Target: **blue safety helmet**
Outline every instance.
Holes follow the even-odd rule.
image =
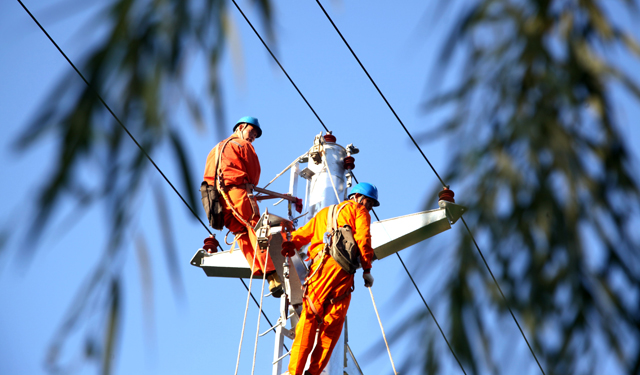
[[[354,187],[348,197],[350,199],[355,193],[360,194],[365,196],[374,200],[373,206],[376,207],[380,206],[378,199],[378,191],[375,185],[368,183],[364,182],[360,183]]]
[[[259,123],[258,119],[254,117],[249,116],[245,116],[245,117],[240,118],[235,125],[233,129],[234,133],[235,132],[237,127],[241,124],[246,123],[252,125],[256,130],[258,134],[257,133],[257,138],[259,138],[262,134],[262,130]]]

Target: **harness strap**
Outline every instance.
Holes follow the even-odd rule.
[[[318,266],[314,272],[305,279],[303,286],[306,288],[309,284],[314,275],[318,272],[323,264],[325,259],[324,255],[328,254],[326,247],[325,248],[317,254],[313,259],[311,263],[312,264],[316,263],[316,262],[320,261],[319,265]],[[306,289],[304,291],[306,294]]]
[[[329,300],[327,304],[334,304],[344,299],[350,295],[353,291],[354,290],[353,285],[351,289],[349,289],[342,294],[336,297]]]
[[[248,231],[250,232],[254,231],[252,226],[239,214],[233,206],[232,202],[227,193],[228,187],[224,183],[220,166],[220,163],[224,149],[228,143],[232,141],[232,138],[228,138],[223,144],[217,152],[216,172],[217,178],[217,188],[223,197],[227,202],[230,209],[237,220],[244,224]],[[259,214],[259,210],[253,199],[250,199],[251,204],[254,215]],[[248,195],[250,194],[250,198],[254,198],[252,192],[250,193],[248,187],[251,184],[247,184],[243,187],[247,190]],[[239,145],[235,140],[234,143]]]
[[[329,255],[329,245],[326,243],[324,249],[317,254],[313,259],[312,263],[317,262],[320,258],[320,263],[312,274],[308,276],[303,285],[303,297],[307,302],[315,318],[319,325],[323,324],[323,319],[317,310],[311,298],[308,294],[308,287],[312,278],[320,269],[324,263],[325,255]],[[331,232],[337,229],[337,219],[340,212],[348,203],[341,205],[339,204],[330,206],[327,215],[327,232]],[[324,306],[337,303],[349,296],[354,291],[353,287],[342,294],[336,297],[330,299],[324,303]]]
[[[219,148],[216,149],[215,160],[215,168],[214,168],[216,172],[215,185],[214,185],[216,189],[218,189],[222,187],[224,185],[220,183],[222,182],[220,170],[220,164],[222,156],[224,149],[226,146],[231,140],[232,139],[227,139],[223,145]]]
[[[351,201],[344,201],[343,204],[338,204],[330,206],[330,207],[327,213],[327,232],[331,232],[335,231],[338,227],[337,222],[339,215],[342,210],[346,205],[351,204]]]
[[[258,215],[259,217],[259,209],[257,205],[257,203],[253,194],[253,189],[254,185],[249,183],[246,183],[245,188],[251,204],[252,210],[254,215]]]
[[[307,287],[305,286],[303,295],[307,302],[318,324],[320,325],[323,323],[323,319],[320,315],[315,306],[312,299],[307,293]],[[325,302],[323,306],[326,306],[337,303],[348,297],[353,291],[353,287],[340,295],[336,297],[332,298]]]
[[[323,321],[323,318],[321,317],[314,304],[310,297],[307,295],[305,295],[304,298],[306,299],[309,306],[313,313],[318,325],[322,325]]]

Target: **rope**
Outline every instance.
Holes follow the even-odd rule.
[[[399,123],[405,131],[413,143],[430,167],[433,172],[444,187],[448,187],[439,175],[436,170],[426,156],[400,118],[371,76],[353,50],[322,5],[319,0],[316,0],[316,2],[353,56],[369,79],[377,91],[389,108]],[[547,375],[546,374],[521,327],[514,314],[509,304],[482,253],[470,229],[463,218],[462,220],[480,255],[496,286],[500,292],[507,307],[510,313],[538,366],[543,375]]]
[[[397,373],[393,359],[390,350],[384,330],[377,308],[371,288],[372,287],[368,287],[371,297],[375,312],[382,332],[383,337],[388,353],[394,373],[396,375],[397,375]]]
[[[252,297],[251,289],[252,285],[253,277],[253,270],[255,266],[256,257],[254,252],[253,263],[251,269],[250,283],[249,283],[247,300],[244,315],[242,328],[240,341],[238,353],[236,366],[234,374],[237,375],[240,361],[241,351],[243,340],[246,324],[247,312],[248,314],[249,300],[250,296]]]
[[[264,266],[262,270],[263,275],[261,292],[260,294],[261,296],[260,301],[258,318],[256,334],[254,346],[254,350],[251,375],[255,374],[254,373],[257,353],[258,341],[260,330],[260,313],[262,310],[263,301],[264,297],[264,288],[266,277],[266,270],[267,262],[264,262]],[[254,251],[254,262],[256,255]]]
[[[453,349],[443,330],[440,325],[430,307],[423,296],[420,290],[409,271],[401,257],[399,253],[395,253],[403,266],[412,283],[414,287],[418,293],[429,313],[435,323],[452,354],[456,360],[464,374],[467,375],[467,374],[460,360]],[[372,211],[378,223],[380,220],[377,214],[373,208]],[[352,173],[353,177],[356,181],[358,183],[356,176]],[[385,228],[383,224],[383,229]]]
[[[203,221],[199,218],[197,214],[157,165],[146,151],[141,146],[122,122],[115,114],[96,90],[91,86],[87,80],[28,9],[21,0],[17,0],[33,20],[87,85],[118,123],[124,130],[170,186],[208,232],[211,235],[212,233]],[[402,122],[397,114],[382,93],[351,48],[333,21],[322,6],[320,2],[316,0],[318,4],[354,56],[381,96],[425,160],[429,165],[444,187],[446,185],[407,129]],[[329,131],[313,108],[298,88],[259,34],[237,4],[235,0],[231,0],[276,62],[326,131]],[[502,296],[516,324],[543,374],[546,375],[525,335],[496,280],[464,219],[462,219],[473,241]],[[249,289],[241,278],[241,281],[249,291],[249,294],[253,297]],[[263,314],[271,326],[269,319]],[[253,298],[256,303],[258,302]]]
[[[257,36],[276,62],[305,102],[309,107],[326,131],[328,131],[327,127],[324,124],[315,111],[295,84],[266,44],[263,39],[248,19],[236,2],[232,0],[233,3]],[[466,372],[460,361],[457,356],[453,350],[442,329],[438,323],[436,317],[431,313],[433,319],[440,330],[441,333],[448,345],[450,350],[460,366],[464,374],[466,375]],[[414,145],[416,146],[427,162],[433,169],[435,174],[439,177],[439,176],[426,157],[411,135],[406,128],[402,123],[396,113],[383,96],[384,99],[387,103],[394,114],[396,114],[396,118],[398,119],[410,138],[414,141]],[[431,310],[424,298],[422,299],[429,312],[431,312]],[[423,296],[414,281],[414,286],[421,297]],[[412,277],[406,268],[405,269],[411,280],[413,281]],[[352,175],[356,181],[357,184],[359,182],[352,171]],[[330,19],[331,23],[335,26],[333,22],[325,11],[325,15]],[[376,213],[372,210],[378,221],[380,220]],[[336,26],[336,29],[341,36],[342,35]],[[377,86],[372,79],[372,82],[377,89]],[[401,261],[402,261],[400,255],[396,253]],[[359,63],[359,60],[354,53],[354,58],[355,56]],[[378,88],[378,92],[382,95],[381,91]],[[318,3],[323,10],[322,5]],[[346,40],[342,39],[346,44]],[[445,185],[441,179],[443,186]],[[340,201],[339,196],[337,201]]]
[[[273,325],[270,321],[266,314],[262,310],[262,315],[271,327],[273,327]],[[245,287],[245,288],[248,292],[249,288],[243,279],[239,278],[239,279]],[[251,297],[256,305],[257,306],[259,306],[259,303],[255,298],[253,294],[250,294]],[[283,344],[285,350],[289,351],[288,347],[287,346]]]

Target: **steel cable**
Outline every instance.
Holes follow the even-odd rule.
[[[203,221],[199,218],[197,214],[157,165],[143,147],[138,142],[128,129],[123,123],[93,86],[92,87],[88,81],[75,65],[68,57],[34,16],[22,2],[21,0],[17,0],[24,9],[52,43],[90,89],[116,121],[128,135],[146,157],[152,164],[192,213],[208,232],[211,236],[212,233]]]
[[[17,0],[22,7],[41,30],[85,83],[88,87],[96,96],[107,110],[124,130],[161,175],[188,208],[211,236],[212,233],[204,222],[199,218],[197,214],[166,176],[149,155],[130,132],[127,128],[111,109],[102,97],[93,87],[75,65],[68,57],[37,19],[23,3],[21,0]],[[256,305],[259,306],[258,302],[252,294],[242,278],[238,278],[249,292]],[[262,315],[271,326],[273,326],[266,314],[262,310]]]
[[[424,153],[415,140],[398,115],[373,79],[368,72],[342,34],[337,27],[320,2],[316,0],[317,3],[320,7],[343,41],[367,76],[374,86],[395,117],[407,134],[413,143],[425,160],[429,165],[436,176],[441,182],[442,186],[446,186],[446,185]]]
[[[235,0],[231,0],[246,21],[267,50],[271,56],[278,65],[290,82],[307,105],[316,117],[326,131],[329,132],[328,128],[325,125],[319,116],[291,78],[279,61],[266,43],[244,13]]]
[[[443,186],[448,187],[439,175],[433,166],[423,152],[413,137],[382,92],[353,50],[327,12],[320,2],[319,0],[315,0],[344,43],[358,63],[371,82],[409,137],[415,146],[421,154]],[[535,353],[511,308],[485,258],[470,229],[463,218],[461,218],[483,261],[502,297],[510,313],[530,351],[543,375],[546,375]]]

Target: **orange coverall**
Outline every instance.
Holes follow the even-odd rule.
[[[324,249],[323,237],[327,229],[327,216],[328,208],[324,208],[304,226],[292,234],[292,241],[297,249],[310,242],[309,257],[314,260],[310,267],[307,294],[309,299],[303,299],[303,310],[296,328],[295,340],[292,346],[289,367],[290,375],[302,375],[309,355],[312,349],[308,374],[319,375],[327,365],[334,347],[341,334],[349,305],[354,284],[354,276],[345,272],[331,256],[327,254],[316,258]],[[339,204],[345,206],[339,214],[337,222],[338,226],[350,225],[353,235],[360,251],[360,262],[363,269],[370,269],[373,256],[371,245],[370,225],[371,219],[370,214],[364,206],[353,201],[346,201]],[[313,348],[316,331],[319,325],[318,344]],[[316,316],[310,306],[310,298],[318,314]],[[320,265],[321,269],[315,272]],[[338,301],[332,302],[337,297]]]
[[[226,194],[230,201],[229,203],[226,198],[220,199],[223,207],[224,224],[230,231],[236,235],[238,245],[250,265],[254,264],[254,257],[256,245],[256,237],[253,229],[259,218],[259,212],[253,212],[252,203],[257,207],[257,202],[248,196],[246,188],[247,183],[255,185],[259,182],[261,167],[256,153],[252,144],[234,134],[226,140],[215,146],[208,155],[203,179],[210,185],[215,185],[217,165],[216,151],[228,140],[220,159],[220,168],[222,175],[222,181],[226,188]],[[255,261],[253,276],[261,276],[266,265],[266,274],[275,270],[272,262],[266,251],[258,250],[259,254]],[[241,218],[248,222],[248,227],[233,214],[232,206]]]

